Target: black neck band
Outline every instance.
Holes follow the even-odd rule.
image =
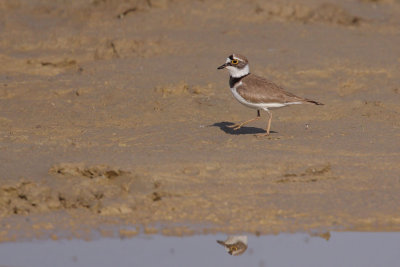
[[[230,76],[229,85],[230,83],[230,88],[234,88],[232,87],[237,83],[241,81],[241,79],[242,79],[250,74],[249,72],[248,74],[246,74],[240,77],[234,77]]]

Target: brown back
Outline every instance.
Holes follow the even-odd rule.
[[[237,88],[238,94],[248,101],[254,103],[279,103],[302,102],[309,102],[308,100],[297,96],[289,92],[286,92],[283,88],[264,78],[253,74],[249,74],[241,79],[242,85]]]

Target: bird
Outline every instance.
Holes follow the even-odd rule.
[[[217,69],[227,69],[230,75],[229,82],[230,89],[233,95],[239,102],[247,107],[257,110],[257,117],[243,122],[227,126],[236,130],[241,128],[244,125],[256,120],[260,119],[260,110],[266,111],[269,117],[267,125],[264,133],[258,134],[258,136],[269,136],[272,118],[271,109],[283,107],[290,105],[308,103],[318,105],[323,105],[325,104],[309,99],[300,97],[286,91],[281,87],[265,78],[250,73],[249,62],[245,56],[235,53],[228,56],[225,63],[218,67]]]
[[[225,249],[230,255],[237,256],[243,254],[247,249],[247,236],[229,236],[226,241],[217,240],[217,243],[225,247]]]

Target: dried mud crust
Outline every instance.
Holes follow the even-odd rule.
[[[100,214],[105,215],[131,213],[138,204],[142,205],[148,202],[160,200],[166,194],[160,190],[161,184],[139,176],[134,173],[105,165],[86,166],[83,164],[73,164],[69,163],[55,165],[48,172],[54,176],[55,181],[51,184],[45,182],[21,181],[14,184],[2,185],[0,189],[0,212],[3,216],[14,214],[20,214],[24,215],[63,210],[83,209],[95,214]]]
[[[266,16],[267,18],[280,20],[293,21],[297,21],[305,23],[326,23],[347,26],[351,25],[358,26],[363,20],[361,17],[353,15],[346,11],[345,9],[338,5],[330,3],[324,3],[320,4],[315,7],[297,3],[267,2],[259,2],[255,9],[255,13],[261,16]]]
[[[140,207],[142,213],[148,213],[152,203],[174,197],[178,197],[182,202],[190,203],[191,195],[190,188],[183,191],[177,187],[173,190],[166,191],[161,180],[156,180],[141,174],[104,165],[88,166],[84,164],[64,163],[52,166],[48,172],[56,179],[51,183],[28,181],[22,181],[12,184],[8,184],[0,186],[0,215],[5,216],[14,214],[27,215],[32,215],[62,210],[86,210],[93,214],[110,215],[119,215],[128,214]],[[281,175],[282,179],[271,181],[273,183],[304,182],[315,182],[339,178],[332,175],[330,164],[309,167],[304,171],[285,173]],[[220,167],[211,165],[203,170],[199,165],[185,168],[175,174],[189,180],[206,178],[204,182],[214,175],[218,175]],[[204,203],[209,206],[213,203],[207,203],[209,197],[206,193]],[[178,205],[176,209],[183,208]]]
[[[82,64],[89,61],[98,60],[105,60],[117,58],[132,58],[137,57],[146,58],[164,54],[169,54],[179,52],[176,48],[179,44],[163,36],[154,38],[142,37],[127,35],[123,38],[111,35],[104,36],[96,31],[88,30],[95,25],[115,24],[115,28],[120,28],[118,14],[122,14],[127,10],[132,10],[125,17],[134,13],[139,14],[146,14],[154,10],[167,8],[171,2],[167,0],[136,0],[122,1],[98,0],[94,1],[84,0],[69,3],[57,4],[50,1],[19,1],[5,0],[0,5],[0,14],[4,15],[4,20],[0,21],[0,25],[4,28],[4,37],[0,42],[0,47],[11,47],[12,50],[25,52],[46,51],[38,57],[33,56],[24,61],[18,57],[9,57],[7,52],[3,55],[0,51],[0,62],[7,62],[7,67],[0,68],[6,72],[13,71],[24,73],[29,72],[33,74],[48,75],[55,75],[67,71],[75,70],[79,72],[83,71]],[[46,30],[38,32],[36,28],[41,26],[34,23],[28,26],[18,20],[20,34],[26,39],[26,43],[19,42],[13,35],[12,22],[15,18],[9,14],[14,12],[19,16],[25,16],[40,24],[42,17],[50,18],[52,27],[47,25]],[[71,34],[70,29],[78,29],[83,31],[78,34]],[[60,37],[52,38],[51,35],[60,33]],[[59,56],[59,51],[64,51],[63,56]]]
[[[282,179],[279,179],[274,182],[278,183],[284,183],[301,182],[305,183],[312,182],[316,182],[329,179],[338,179],[338,177],[332,176],[331,171],[331,167],[330,163],[325,165],[316,167],[311,167],[307,168],[304,172],[296,173],[286,173],[284,174]]]
[[[369,185],[361,186],[338,173],[339,166],[327,162],[305,165],[294,162],[292,164],[274,165],[261,164],[257,165],[237,164],[235,167],[213,163],[184,165],[174,164],[160,168],[148,167],[151,172],[143,171],[125,170],[104,165],[95,165],[91,166],[80,163],[56,164],[50,170],[53,182],[42,183],[27,181],[2,186],[0,190],[0,213],[5,218],[9,218],[13,215],[28,215],[32,218],[42,217],[55,211],[67,212],[72,218],[85,218],[92,228],[110,219],[136,227],[136,231],[120,232],[121,236],[137,235],[138,229],[151,234],[160,232],[169,235],[177,235],[199,233],[203,228],[196,225],[210,225],[207,231],[214,232],[218,231],[235,232],[241,229],[258,234],[275,233],[283,230],[288,231],[310,230],[318,228],[321,224],[328,228],[357,226],[361,229],[372,229],[374,226],[368,215],[358,209],[360,198],[354,203],[347,203],[353,194],[362,196],[372,190]],[[378,218],[385,224],[395,223],[398,217],[382,215]],[[37,228],[45,231],[48,225],[36,219],[35,224]],[[1,240],[8,240],[7,233],[0,233]],[[99,227],[95,227],[101,234],[109,235]],[[68,227],[79,227],[79,222],[75,222]],[[336,199],[336,194],[340,194],[345,199]],[[353,218],[354,213],[359,214]]]

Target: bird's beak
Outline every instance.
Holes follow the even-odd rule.
[[[222,65],[217,68],[218,69],[223,69],[227,67],[228,65],[228,63],[226,63]]]

